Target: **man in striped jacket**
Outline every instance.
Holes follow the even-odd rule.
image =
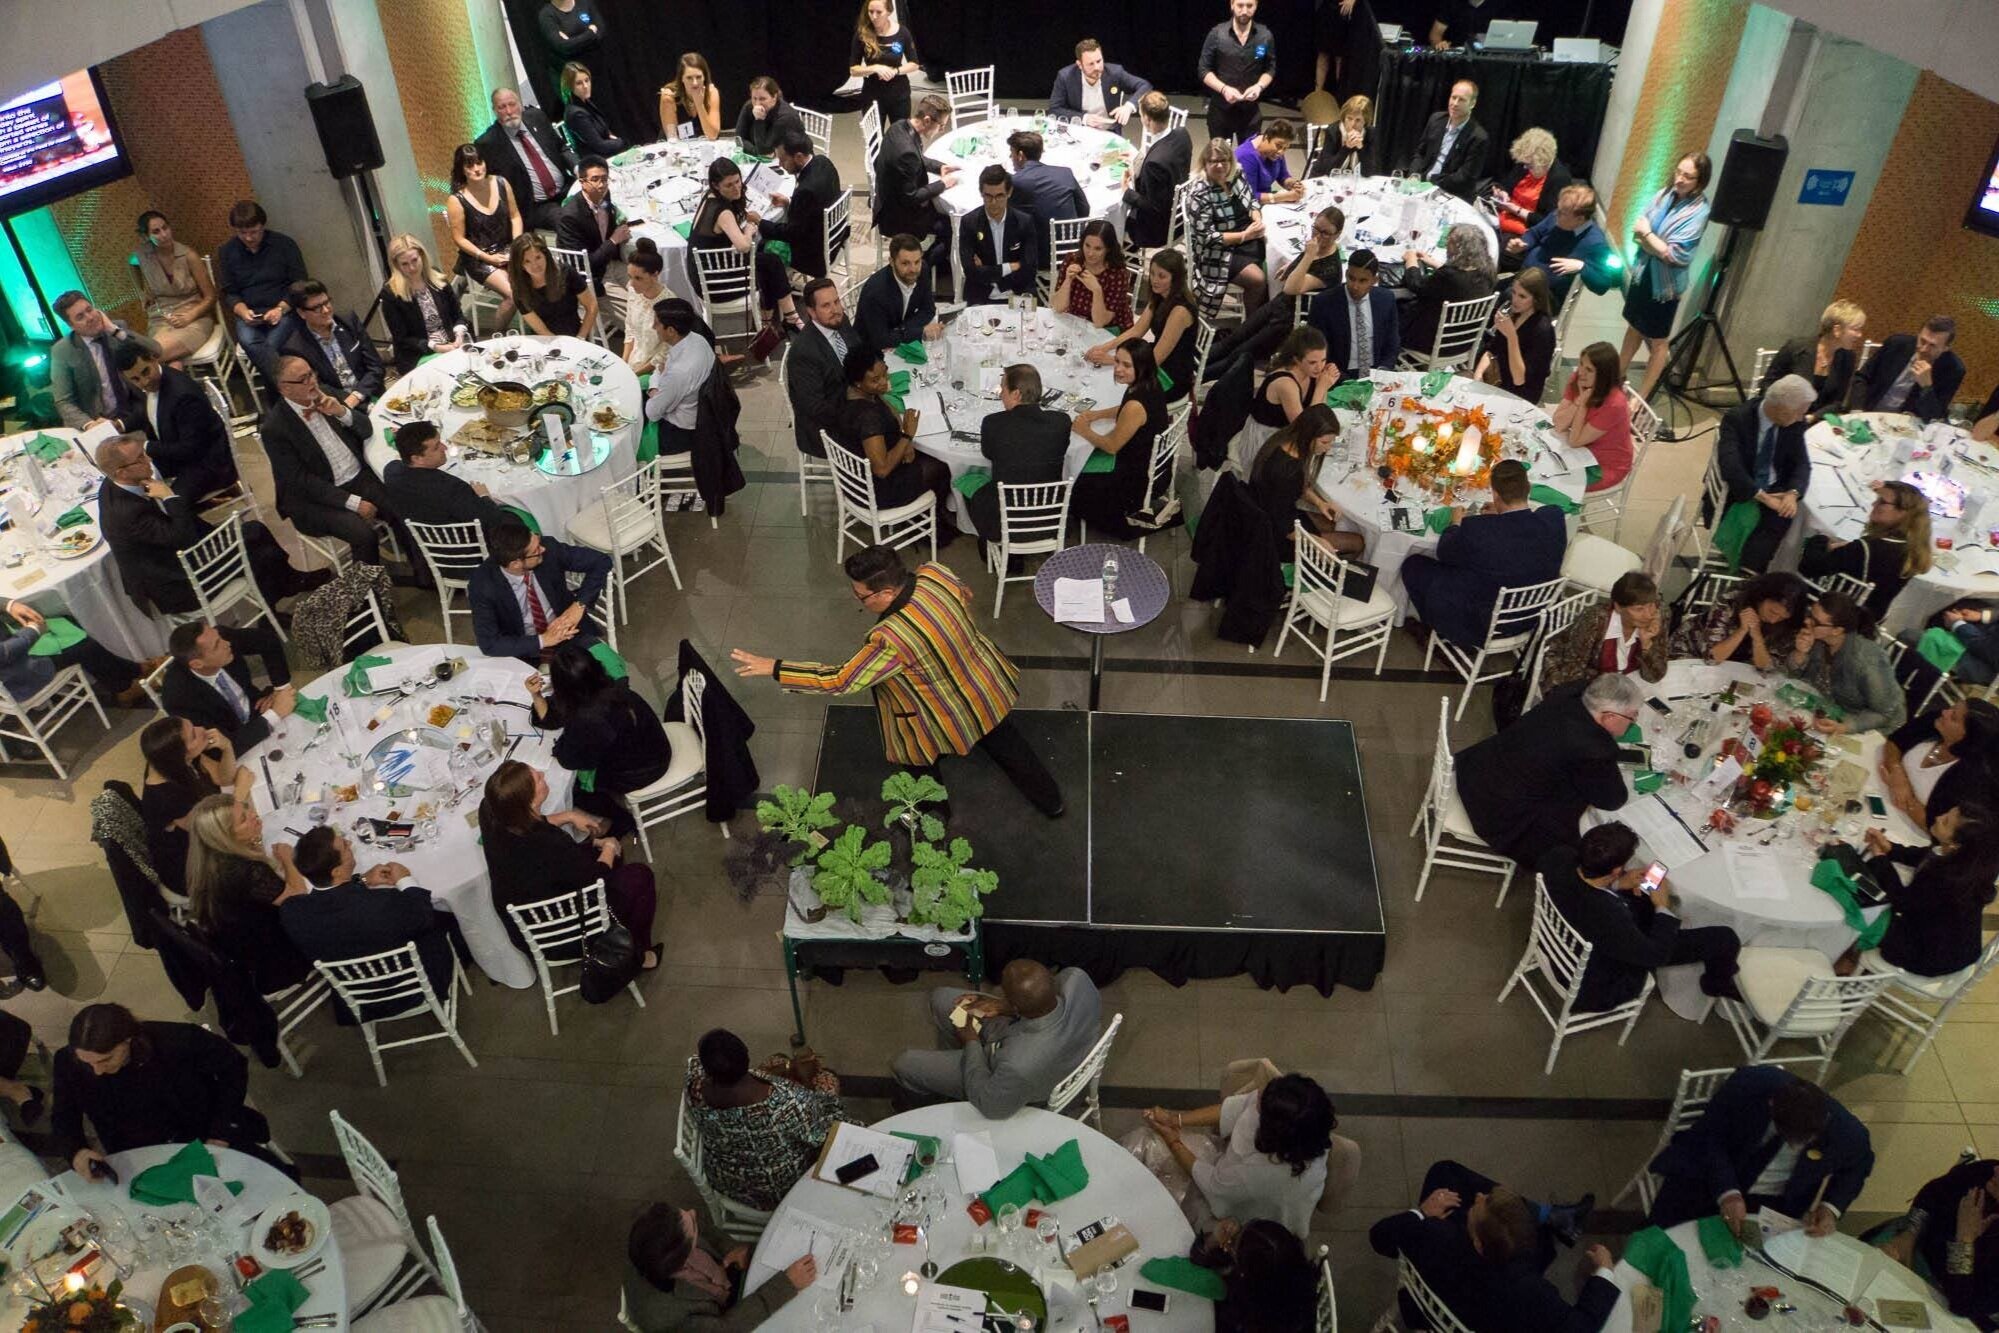
[[[941,563],[926,563],[911,575],[894,549],[880,545],[863,548],[843,563],[856,601],[879,618],[858,653],[842,664],[824,664],[779,660],[738,649],[731,652],[739,677],[769,676],[787,690],[836,694],[873,689],[888,760],[918,768],[933,767],[943,751],[966,756],[975,745],[984,751],[1038,810],[1053,819],[1065,811],[1059,786],[1008,717],[1017,696],[1017,669],[973,622],[969,613],[970,589]]]

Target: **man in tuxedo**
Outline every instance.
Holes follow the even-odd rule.
[[[1816,1085],[1777,1065],[1753,1065],[1735,1070],[1716,1091],[1697,1122],[1678,1132],[1648,1167],[1662,1178],[1648,1220],[1662,1228],[1717,1213],[1733,1227],[1753,1208],[1769,1207],[1803,1223],[1809,1236],[1828,1236],[1862,1189],[1875,1161],[1868,1130],[1853,1114]]]
[[[384,391],[385,373],[379,354],[354,313],[336,315],[330,294],[323,283],[309,279],[293,285],[286,300],[298,317],[282,347],[284,354],[302,359],[311,367],[321,386],[348,408],[364,411]]]
[[[1966,375],[1965,363],[1951,348],[1955,334],[1955,320],[1942,314],[1932,316],[1917,334],[1892,334],[1856,374],[1854,396],[1859,406],[1868,412],[1907,412],[1926,422],[1943,419]]]
[[[1716,464],[1725,484],[1727,505],[1754,500],[1757,520],[1740,548],[1739,567],[1748,572],[1765,572],[1794,518],[1809,484],[1810,460],[1805,443],[1805,420],[1817,395],[1812,384],[1802,376],[1788,375],[1776,380],[1762,396],[1727,409],[1722,415],[1716,443]],[[1703,514],[1711,523],[1722,516]]]
[[[807,328],[789,340],[785,364],[787,393],[794,419],[796,448],[803,454],[822,459],[827,452],[820,431],[831,432],[845,395],[844,361],[850,346],[859,343],[859,333],[848,323],[837,282],[824,277],[808,282],[800,299],[808,319]]]
[[[1568,540],[1561,510],[1552,506],[1535,509],[1529,499],[1530,484],[1524,463],[1505,459],[1492,468],[1492,499],[1481,514],[1465,517],[1460,507],[1453,507],[1450,527],[1441,535],[1435,555],[1413,555],[1404,562],[1403,577],[1416,617],[1453,644],[1472,649],[1486,639],[1497,598],[1502,591],[1557,579]]]
[[[1044,141],[1040,134],[1029,131],[1017,131],[1007,137],[1007,145],[1012,164],[1013,208],[1033,218],[1039,251],[1043,256],[1049,253],[1050,222],[1058,220],[1069,220],[1090,216],[1090,206],[1087,196],[1069,168],[1042,163]]]
[[[1033,365],[1018,363],[1004,368],[999,395],[1001,411],[986,415],[981,422],[981,452],[988,461],[992,480],[967,498],[967,507],[982,544],[1001,540],[1000,484],[1048,483],[1061,480],[1070,437],[1071,420],[1068,414],[1040,407],[1043,389],[1040,375]]]
[[[437,525],[473,522],[488,527],[506,515],[483,483],[470,483],[444,470],[449,457],[437,427],[429,421],[417,420],[398,428],[395,441],[398,459],[387,464],[383,481],[392,508],[403,521]]]
[[[1137,109],[1140,99],[1153,90],[1151,85],[1118,65],[1107,63],[1098,40],[1085,37],[1075,48],[1076,62],[1059,70],[1050,95],[1047,113],[1051,118],[1081,120],[1094,129],[1124,128]]]
[[[279,396],[264,415],[261,431],[276,487],[278,509],[303,534],[336,537],[348,544],[357,563],[380,564],[376,519],[394,518],[386,491],[365,464],[362,443],[373,430],[367,413],[327,395],[311,365],[299,356],[287,356],[279,360],[276,385]]]
[[[1165,94],[1155,91],[1147,93],[1138,103],[1146,134],[1153,136],[1151,144],[1142,153],[1124,197],[1127,243],[1136,247],[1165,245],[1171,224],[1176,189],[1190,178],[1192,158],[1191,138],[1184,127],[1170,128],[1170,105]]]
[[[1393,295],[1378,284],[1378,263],[1372,251],[1360,248],[1348,255],[1344,284],[1319,292],[1309,308],[1308,321],[1328,339],[1328,361],[1340,369],[1342,379],[1365,378],[1372,369],[1393,369],[1400,352],[1399,323]]]
[[[452,950],[469,957],[454,915],[436,907],[428,890],[412,885],[398,887],[412,874],[401,862],[386,862],[360,874],[349,838],[330,826],[319,826],[302,834],[293,852],[293,865],[314,889],[310,893],[288,897],[278,904],[279,921],[287,936],[309,960],[329,962],[371,956],[414,942],[431,988],[441,998],[448,995],[452,979]]]
[[[1555,906],[1592,947],[1574,1009],[1580,1013],[1598,1013],[1632,1001],[1642,992],[1646,978],[1659,967],[1696,962],[1704,964],[1701,988],[1708,995],[1740,1000],[1734,981],[1741,941],[1727,926],[1691,928],[1681,925],[1678,899],[1668,879],[1649,887],[1645,884],[1646,867],[1628,865],[1638,849],[1639,838],[1627,825],[1614,821],[1595,826],[1583,834],[1578,847],[1554,846],[1543,855],[1537,868]]]
[[[121,424],[126,430],[145,434],[148,453],[178,495],[192,503],[239,481],[228,425],[216,411],[202,386],[184,371],[163,366],[159,358],[134,342],[119,345],[114,362],[129,391],[131,407]]]
[[[492,93],[491,104],[496,120],[474,141],[489,169],[508,180],[527,229],[556,231],[561,204],[571,182],[571,156],[542,109],[524,106],[516,90],[502,87]]]
[[[1629,794],[1617,765],[1617,741],[1644,706],[1644,692],[1629,675],[1605,672],[1579,691],[1572,686],[1551,693],[1508,727],[1456,754],[1456,788],[1473,828],[1488,845],[1533,872],[1550,849],[1579,843],[1579,821],[1588,809],[1621,809]]]
[[[67,291],[58,296],[52,306],[71,330],[50,349],[50,385],[55,406],[63,425],[82,431],[101,421],[122,421],[133,411],[128,387],[118,374],[115,358],[127,347],[136,347],[157,358],[161,350],[157,343],[111,319],[80,291]]]
[[[600,638],[583,620],[596,603],[612,572],[611,558],[603,553],[539,536],[511,515],[494,524],[488,533],[489,559],[474,570],[469,580],[468,594],[478,649],[487,656],[517,658],[534,666],[559,644],[572,640],[586,647]],[[580,586],[571,590],[567,575],[581,574]]]
[[[965,298],[967,305],[987,304],[1005,298],[995,293],[1026,294],[1035,290],[1039,253],[1032,218],[1008,207],[1014,190],[1006,169],[993,163],[981,171],[979,182],[983,206],[980,212],[960,221],[960,257],[965,273]]]
[[[861,288],[857,301],[856,318],[860,342],[883,353],[907,342],[942,331],[942,324],[937,320],[935,300],[923,277],[924,255],[917,237],[898,233],[889,242],[889,264],[874,272]]]
[[[1467,202],[1475,202],[1485,178],[1489,146],[1488,132],[1471,116],[1479,95],[1476,83],[1462,79],[1452,85],[1446,110],[1432,114],[1427,123],[1416,150],[1404,166],[1408,174],[1424,179]]]
[[[297,702],[282,644],[273,628],[261,622],[248,628],[220,627],[200,621],[178,625],[168,637],[171,659],[160,688],[162,704],[168,714],[214,730],[229,738],[239,755],[269,736],[270,726],[266,715],[289,716]],[[243,654],[257,655],[272,683],[271,689],[258,690]]]
[[[621,260],[624,246],[629,242],[632,231],[609,196],[609,164],[602,156],[590,155],[579,160],[577,174],[578,191],[560,207],[556,226],[557,246],[565,250],[582,251],[586,255],[592,282],[599,297],[603,297],[607,273]]]
[[[921,98],[911,119],[893,124],[884,131],[875,171],[874,219],[877,229],[889,235],[906,234],[919,239],[933,238],[934,266],[948,269],[949,218],[935,207],[935,198],[956,183],[956,169],[924,156],[923,148],[949,127],[951,118],[949,102],[934,92]]]
[[[758,229],[764,239],[784,242],[792,249],[790,268],[816,279],[827,276],[829,257],[826,252],[825,215],[838,199],[842,189],[837,170],[829,157],[816,153],[811,137],[799,126],[783,131],[775,152],[777,164],[793,177],[795,183],[790,194],[774,193],[770,196],[773,207],[784,210],[783,218],[764,218]],[[837,247],[841,238],[833,237]]]

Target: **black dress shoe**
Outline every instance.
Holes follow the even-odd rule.
[[[46,989],[48,983],[45,975],[41,970],[37,969],[32,971],[22,971],[17,974],[20,982],[28,990],[39,992]]]
[[[1744,999],[1737,986],[1734,976],[1713,981],[1704,975],[1699,983],[1702,993],[1712,998],[1732,1000],[1740,1002]]]
[[[1565,1247],[1575,1246],[1582,1231],[1586,1226],[1595,1202],[1594,1193],[1587,1193],[1574,1203],[1565,1205],[1559,1204],[1550,1206],[1547,1223],[1554,1238]]]

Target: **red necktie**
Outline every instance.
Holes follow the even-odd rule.
[[[519,141],[525,151],[528,162],[539,183],[541,198],[553,199],[557,192],[557,183],[545,158],[531,134],[524,127],[519,136]]]
[[[537,635],[547,630],[548,616],[537,589],[535,577],[530,572],[525,579],[526,597],[533,630]]]

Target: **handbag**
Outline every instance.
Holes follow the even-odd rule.
[[[765,323],[748,349],[748,355],[755,364],[763,364],[783,341],[784,333],[781,325],[773,321]]]
[[[609,923],[605,929],[585,936],[581,942],[579,991],[584,1001],[591,1004],[603,1004],[636,979],[642,967],[642,954],[629,931],[606,912]],[[583,895],[580,889],[577,893],[579,916],[584,910]]]
[[[1340,587],[1341,596],[1354,601],[1365,603],[1373,597],[1380,571],[1376,565],[1361,560],[1345,559],[1345,570]]]

